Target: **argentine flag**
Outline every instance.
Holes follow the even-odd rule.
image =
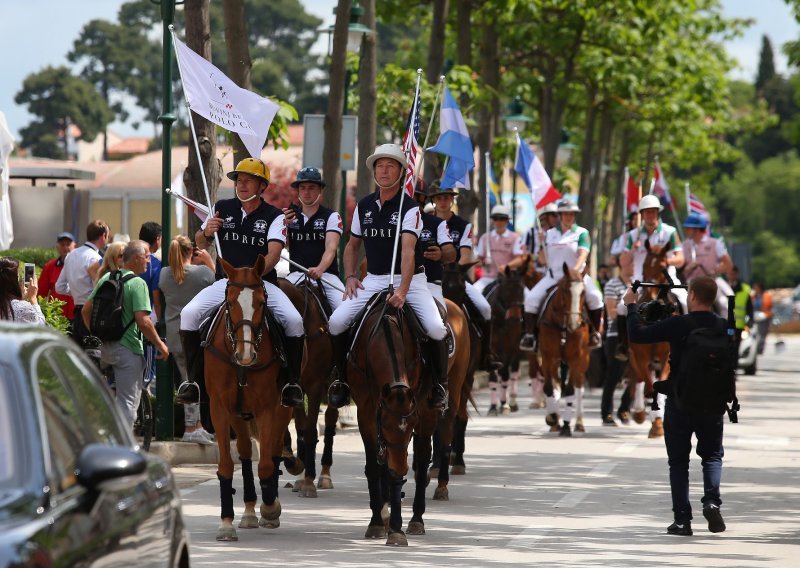
[[[469,179],[469,171],[475,167],[473,147],[465,123],[458,105],[448,88],[445,85],[440,114],[440,136],[436,144],[427,150],[436,152],[448,156],[447,166],[441,180],[441,188],[447,188],[463,187],[470,190]]]

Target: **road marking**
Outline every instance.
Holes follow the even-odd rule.
[[[572,508],[578,505],[584,499],[589,495],[588,491],[581,490],[579,491],[572,491],[564,496],[563,498],[554,505],[554,508]]]
[[[531,525],[509,540],[508,546],[519,548],[533,548],[539,544],[536,542],[546,537],[553,527],[546,525]]]
[[[602,478],[607,477],[617,464],[613,462],[605,462],[599,464],[588,473],[587,477]]]
[[[638,448],[640,444],[637,442],[629,442],[620,446],[615,449],[615,453],[622,454],[629,454],[634,452]]]
[[[195,492],[197,490],[193,488],[189,488],[191,489],[181,489],[180,491],[180,495],[181,497],[185,497]]]
[[[780,447],[790,446],[790,437],[738,437],[732,439],[731,444],[735,445],[739,445],[761,447],[765,446]]]

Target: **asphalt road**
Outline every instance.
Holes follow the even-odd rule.
[[[702,488],[699,459],[694,455],[691,466],[692,502],[696,512],[693,537],[667,536],[664,529],[672,521],[664,443],[647,438],[648,424],[602,428],[599,415],[599,390],[588,393],[585,433],[566,440],[548,432],[542,410],[528,410],[529,390],[522,384],[519,413],[497,417],[473,416],[467,433],[467,476],[451,477],[449,502],[432,501],[433,486],[429,487],[425,536],[410,537],[407,549],[386,547],[383,540],[363,539],[369,516],[363,450],[357,431],[352,426],[336,435],[332,490],[320,491],[317,499],[301,498],[287,489],[280,489],[283,512],[279,529],[239,529],[239,543],[219,543],[214,540],[219,519],[218,485],[214,465],[174,468],[182,488],[184,515],[190,531],[193,566],[245,565],[358,566],[500,566],[542,564],[554,566],[800,566],[800,381],[800,338],[786,338],[786,349],[777,354],[772,336],[756,377],[739,377],[740,423],[725,425],[725,456],[722,487],[723,513],[729,529],[721,534],[710,534],[700,513]],[[477,393],[481,415],[488,409],[488,393]],[[410,498],[404,499],[404,523],[411,517]],[[237,520],[242,511],[240,488],[235,498]],[[414,490],[410,481],[404,489],[409,497]],[[233,486],[242,488],[238,472]],[[291,479],[284,474],[281,487]]]

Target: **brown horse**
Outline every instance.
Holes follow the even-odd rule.
[[[669,374],[669,357],[670,347],[668,341],[650,344],[639,344],[633,343],[629,344],[628,387],[632,402],[632,415],[635,421],[640,424],[644,422],[647,415],[646,409],[651,402],[654,394],[653,385],[655,380],[666,380]],[[666,247],[652,247],[648,240],[644,243],[648,252],[644,260],[642,274],[644,281],[654,283],[666,283],[663,271],[667,268]],[[651,438],[663,436],[663,419],[655,413],[652,417],[652,424],[648,436]],[[658,289],[644,286],[639,294],[638,303],[657,299]],[[678,304],[673,296],[672,301]]]
[[[221,521],[216,538],[220,541],[237,541],[238,537],[232,523],[234,518],[232,481],[234,467],[230,449],[230,427],[237,433],[237,449],[242,465],[245,510],[239,528],[278,528],[281,506],[278,497],[278,480],[284,432],[291,418],[291,409],[283,407],[280,402],[279,374],[281,366],[280,359],[274,352],[273,342],[265,323],[266,298],[262,278],[266,265],[264,257],[259,255],[254,268],[235,268],[222,259],[222,266],[228,278],[224,302],[210,331],[205,353],[205,380],[210,402],[212,420],[216,430],[219,459],[217,475],[220,483]],[[261,518],[256,517],[255,508],[257,498],[252,467],[252,447],[248,420],[255,420],[260,447],[258,474],[262,495]]]
[[[506,414],[512,410],[507,404],[509,385],[511,389],[512,402],[516,403],[516,398],[519,375],[520,352],[519,343],[523,330],[524,283],[523,275],[527,272],[529,261],[516,269],[506,268],[504,272],[499,274],[493,286],[484,291],[492,310],[492,349],[504,366],[497,371],[490,371],[489,376],[490,389],[496,391],[499,377],[501,390],[499,412]],[[494,415],[493,410],[490,406],[490,414]]]
[[[544,382],[544,377],[541,371],[538,351],[529,351],[527,354],[528,366],[528,375],[531,386],[531,402],[528,409],[538,409],[544,407],[544,394],[543,390]],[[532,254],[530,258],[523,280],[525,288],[530,290],[541,280],[543,276],[537,269]]]
[[[539,349],[542,361],[542,370],[545,380],[544,388],[547,408],[546,423],[551,426],[551,432],[560,431],[560,436],[571,436],[572,432],[570,424],[573,414],[576,413],[575,431],[584,433],[583,419],[583,395],[590,354],[588,345],[589,331],[585,305],[585,286],[582,274],[569,268],[565,262],[563,268],[563,276],[558,282],[539,319]],[[566,404],[563,416],[563,425],[559,428],[558,400],[555,389],[556,384],[560,384],[560,395]]]
[[[327,317],[323,309],[326,302],[315,280],[305,278],[296,286],[284,279],[279,279],[279,286],[302,316],[306,335],[307,351],[314,357],[308,357],[301,376],[301,383],[308,400],[306,408],[295,409],[294,414],[297,437],[297,453],[305,467],[305,477],[296,484],[295,491],[302,497],[318,497],[314,482],[316,475],[316,446],[318,442],[317,420],[321,403],[325,400],[334,366],[332,344],[327,325]],[[338,409],[328,405],[325,416],[325,437],[319,488],[333,488],[330,472],[332,461],[332,447],[336,423],[338,419]],[[291,443],[289,438],[289,446],[284,453],[291,455]],[[289,471],[294,475],[299,474],[302,469],[298,471]]]

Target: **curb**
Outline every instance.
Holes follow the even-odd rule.
[[[172,466],[177,466],[187,464],[218,464],[219,460],[218,444],[206,445],[191,442],[173,441],[153,441],[148,452],[161,458]],[[252,461],[259,461],[259,445],[256,439],[250,438],[253,445]],[[235,463],[240,459],[236,446],[236,441],[230,441],[231,453]]]

